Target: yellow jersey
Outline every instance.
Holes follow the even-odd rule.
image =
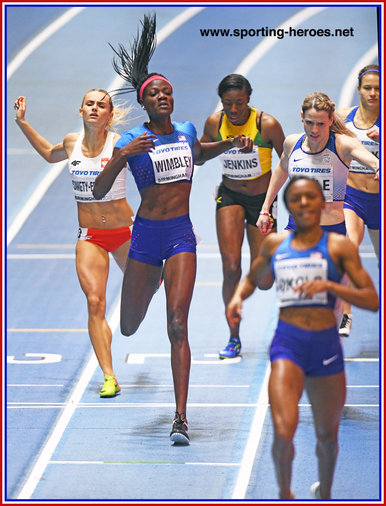
[[[238,180],[255,179],[265,174],[271,170],[271,166],[273,143],[264,141],[260,133],[262,112],[257,121],[257,112],[255,108],[250,107],[250,114],[247,122],[242,125],[235,125],[231,123],[226,115],[222,111],[217,140],[221,140],[242,135],[253,139],[254,146],[252,153],[241,153],[238,148],[232,148],[219,156],[223,169],[223,175],[229,178]]]

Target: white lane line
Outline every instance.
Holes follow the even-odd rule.
[[[338,110],[342,108],[349,107],[352,105],[354,94],[358,84],[358,73],[362,68],[370,63],[377,58],[378,54],[378,45],[374,44],[361,58],[355,65],[349,73],[342,87],[341,92],[339,99],[337,108]]]
[[[31,54],[42,44],[62,27],[82,11],[86,7],[74,7],[69,9],[41,32],[17,54],[7,67],[7,80],[9,80],[12,75]]]
[[[67,160],[53,165],[51,169],[42,180],[19,212],[7,231],[7,246],[11,243],[29,216],[38,204],[53,182],[67,165]],[[157,34],[157,39],[158,45],[164,41],[171,34],[186,22],[206,7],[189,7],[164,26]],[[116,90],[121,88],[126,83],[118,75],[106,89]],[[73,17],[86,7],[69,9],[73,13]],[[40,41],[39,46],[47,37]],[[29,55],[26,53],[24,60]],[[9,72],[13,70],[11,68]],[[57,21],[61,19],[60,17]]]
[[[30,499],[44,472],[48,463],[52,456],[66,428],[79,404],[81,398],[93,375],[98,365],[94,352],[92,351],[84,369],[67,402],[57,408],[64,408],[50,435],[43,447],[17,498],[20,499]],[[113,311],[108,321],[113,334],[119,323],[120,303],[120,296],[113,306]],[[53,402],[49,408],[57,407]]]
[[[203,466],[210,466],[233,467],[237,467],[240,465],[237,463],[211,462],[161,462],[153,461],[155,462],[147,461],[86,461],[50,461],[49,464],[56,465],[150,465],[180,465]]]
[[[232,499],[244,499],[249,482],[257,449],[259,444],[268,406],[268,383],[270,372],[270,364],[268,364],[266,370],[265,376],[261,386],[260,392],[253,420],[251,426],[248,440],[245,448],[243,457],[241,462],[241,466],[235,487],[233,491]]]

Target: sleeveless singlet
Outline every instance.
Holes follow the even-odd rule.
[[[183,123],[172,122],[174,129],[172,133],[166,135],[154,134],[144,125],[135,128],[124,133],[118,141],[115,147],[119,149],[144,133],[156,135],[155,143],[155,147],[152,152],[131,156],[127,159],[130,169],[133,175],[139,191],[146,187],[158,184],[163,184],[182,181],[187,181],[191,183],[194,169],[193,154],[192,150],[197,138],[196,130],[193,124],[189,122],[181,122]]]
[[[126,197],[126,170],[124,167],[117,177],[110,191],[100,200],[95,199],[92,192],[96,178],[112,156],[113,146],[114,132],[108,132],[105,144],[103,150],[98,156],[90,158],[84,156],[81,149],[81,145],[84,137],[84,131],[82,131],[79,136],[69,159],[69,170],[72,180],[74,196],[77,202],[90,203],[116,200],[121,199]]]
[[[291,243],[294,236],[293,233],[286,237],[276,250],[271,260],[271,268],[275,278],[279,307],[298,306],[311,306],[326,307],[334,309],[336,301],[336,297],[326,291],[316,294],[310,299],[301,299],[299,293],[293,291],[293,287],[297,286],[306,281],[314,279],[330,280],[339,283],[342,277],[331,258],[328,251],[328,233],[324,231],[321,239],[314,247],[304,250],[296,250],[291,247]]]
[[[288,165],[288,170],[289,178],[298,175],[306,176],[317,180],[321,185],[326,202],[343,201],[345,197],[346,185],[349,170],[347,165],[342,161],[336,151],[335,138],[335,132],[330,132],[328,141],[324,149],[317,153],[310,153],[303,150],[302,145],[305,138],[305,134],[302,135],[295,145],[290,155]]]
[[[223,175],[231,179],[240,180],[256,179],[271,170],[271,163],[273,144],[265,142],[261,135],[257,122],[257,112],[255,108],[250,107],[250,114],[246,123],[242,125],[233,125],[223,112],[220,122],[217,140],[224,140],[230,137],[235,137],[239,135],[243,135],[253,139],[254,146],[252,153],[241,153],[238,148],[232,148],[220,155],[219,156],[223,169]],[[262,112],[259,119],[260,125]]]
[[[371,128],[375,126],[379,128],[379,116],[375,123],[372,127],[364,129],[359,128],[355,125],[354,120],[355,115],[360,106],[353,109],[348,115],[345,120],[346,125],[349,130],[352,131],[365,148],[373,154],[379,159],[379,144],[367,136],[367,131]],[[350,172],[357,173],[374,174],[373,170],[362,165],[356,160],[352,160],[350,167]]]

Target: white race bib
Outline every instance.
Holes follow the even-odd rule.
[[[334,187],[333,176],[333,170],[330,155],[329,153],[323,153],[318,156],[313,156],[311,161],[307,156],[300,153],[298,157],[295,152],[292,160],[290,162],[291,164],[289,172],[290,177],[300,175],[312,178],[317,180],[322,188],[326,202],[333,202]]]
[[[256,178],[262,174],[258,150],[258,146],[254,146],[252,152],[248,153],[243,153],[237,148],[232,148],[221,155],[219,157],[222,163],[223,169],[223,175],[231,179],[252,179]]]
[[[279,307],[309,305],[314,304],[323,305],[327,305],[327,293],[326,291],[315,294],[312,298],[305,299],[303,295],[301,299],[300,292],[294,292],[294,287],[298,286],[307,281],[318,279],[319,280],[326,280],[328,266],[327,259],[323,258],[312,258],[312,257],[284,259],[280,260],[280,254],[277,254],[275,262],[275,273],[278,301]]]
[[[152,161],[156,184],[162,184],[185,180],[190,180],[193,172],[193,159],[191,149],[188,142],[177,142],[179,143],[163,144],[155,147],[152,152],[148,153]]]

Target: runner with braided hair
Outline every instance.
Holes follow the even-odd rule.
[[[172,442],[179,444],[189,444],[186,410],[191,358],[188,337],[188,315],[196,274],[196,240],[189,214],[189,199],[195,162],[204,162],[235,146],[245,152],[252,151],[252,140],[243,136],[232,138],[219,142],[201,144],[197,139],[196,129],[191,122],[175,122],[171,120],[174,105],[172,84],[163,74],[148,72],[148,65],[155,49],[156,17],[145,15],[142,24],[142,31],[135,36],[129,52],[121,44],[116,51],[113,66],[115,70],[129,85],[122,89],[127,92],[136,91],[137,100],[147,113],[150,120],[142,125],[125,132],[115,147],[112,158],[96,181],[94,191],[95,198],[102,198],[109,189],[125,164],[129,165],[141,196],[141,200],[133,228],[132,242],[126,266],[122,289],[121,316],[121,330],[123,334],[129,336],[135,333],[144,318],[163,271],[167,310],[167,331],[171,346],[171,362],[176,404],[175,416],[170,437]]]

